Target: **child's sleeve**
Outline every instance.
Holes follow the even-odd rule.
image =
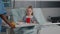
[[[32,22],[35,21],[37,23],[39,22],[37,20],[33,15]]]

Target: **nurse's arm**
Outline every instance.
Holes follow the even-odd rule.
[[[11,24],[8,20],[5,15],[1,14],[3,15],[0,15],[0,16],[11,28],[15,28],[15,26]]]

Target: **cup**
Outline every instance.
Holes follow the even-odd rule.
[[[30,18],[26,18],[26,22],[29,23],[30,23],[31,18],[30,20]]]

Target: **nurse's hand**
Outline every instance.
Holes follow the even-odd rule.
[[[13,30],[15,28],[15,24],[14,23],[10,23],[10,26]]]

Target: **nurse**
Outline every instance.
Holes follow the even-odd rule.
[[[7,19],[5,13],[6,15],[6,13],[3,2],[1,1],[3,0],[0,0],[0,32],[1,32],[2,20],[3,19],[11,28],[15,28],[15,26],[10,23]]]

